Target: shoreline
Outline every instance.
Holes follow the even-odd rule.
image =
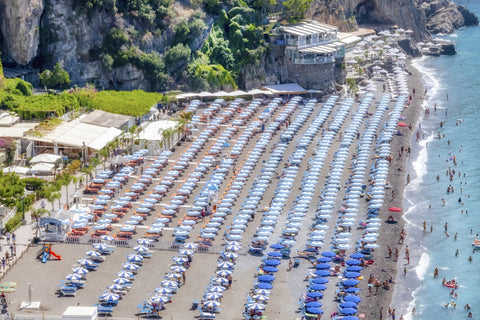
[[[367,271],[371,274],[375,274],[382,282],[392,276],[395,280],[395,284],[392,285],[390,290],[381,289],[376,295],[369,295],[368,291],[362,291],[362,302],[369,306],[366,310],[366,319],[380,319],[380,309],[383,308],[383,317],[387,319],[389,307],[394,308],[395,303],[393,299],[396,289],[397,284],[404,279],[403,268],[406,261],[404,252],[405,248],[405,243],[398,244],[401,230],[405,227],[405,221],[402,216],[405,214],[404,199],[404,190],[407,184],[406,177],[409,172],[414,154],[407,156],[406,151],[399,159],[399,153],[403,145],[404,150],[414,145],[414,135],[421,120],[421,113],[424,101],[421,97],[424,92],[424,85],[422,79],[422,75],[412,64],[412,59],[407,59],[405,69],[408,73],[408,86],[410,93],[414,87],[417,93],[412,96],[412,101],[408,107],[404,108],[402,114],[405,118],[404,122],[412,124],[413,130],[406,128],[403,130],[404,136],[395,136],[391,144],[392,148],[391,153],[394,159],[392,162],[388,177],[388,181],[393,188],[389,189],[395,192],[393,197],[390,191],[386,193],[384,207],[380,210],[379,218],[385,221],[390,214],[387,208],[393,206],[399,207],[404,209],[401,216],[395,216],[394,212],[392,214],[399,223],[393,224],[389,224],[383,223],[381,229],[378,241],[382,246],[376,249],[374,257],[376,261]],[[395,252],[395,247],[399,251],[398,262],[395,258],[395,253],[393,253],[391,258],[388,257],[388,246]],[[397,170],[400,165],[403,171]],[[398,318],[401,314],[396,312]]]

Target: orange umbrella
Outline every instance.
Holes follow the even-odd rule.
[[[395,212],[401,212],[402,210],[401,208],[395,207],[391,207],[387,209],[390,211]]]
[[[405,123],[400,122],[399,124],[398,122],[398,126],[401,127],[405,127],[409,126]]]

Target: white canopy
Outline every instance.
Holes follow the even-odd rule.
[[[18,174],[26,175],[29,171],[30,169],[26,167],[16,166],[12,166],[3,169],[3,173],[7,173],[14,172]]]
[[[32,174],[39,173],[50,173],[56,165],[49,163],[37,163],[30,169],[30,173],[34,173]]]
[[[31,164],[42,163],[54,163],[60,159],[61,157],[62,156],[51,154],[41,154],[32,158],[30,161]]]

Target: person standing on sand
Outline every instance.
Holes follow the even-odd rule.
[[[382,320],[383,320],[383,307],[380,308],[379,319]]]
[[[392,320],[395,320],[396,316],[395,313],[395,309],[392,310],[392,315],[391,313]]]

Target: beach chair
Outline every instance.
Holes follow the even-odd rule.
[[[111,316],[113,312],[114,308],[113,306],[107,306],[99,304],[98,306],[97,304],[97,311],[99,315],[107,316]]]
[[[197,299],[193,299],[192,302],[191,310],[195,310],[198,309],[199,305],[199,300]]]
[[[64,286],[60,288],[61,294],[64,296],[76,296],[76,292],[77,288],[72,286]]]

